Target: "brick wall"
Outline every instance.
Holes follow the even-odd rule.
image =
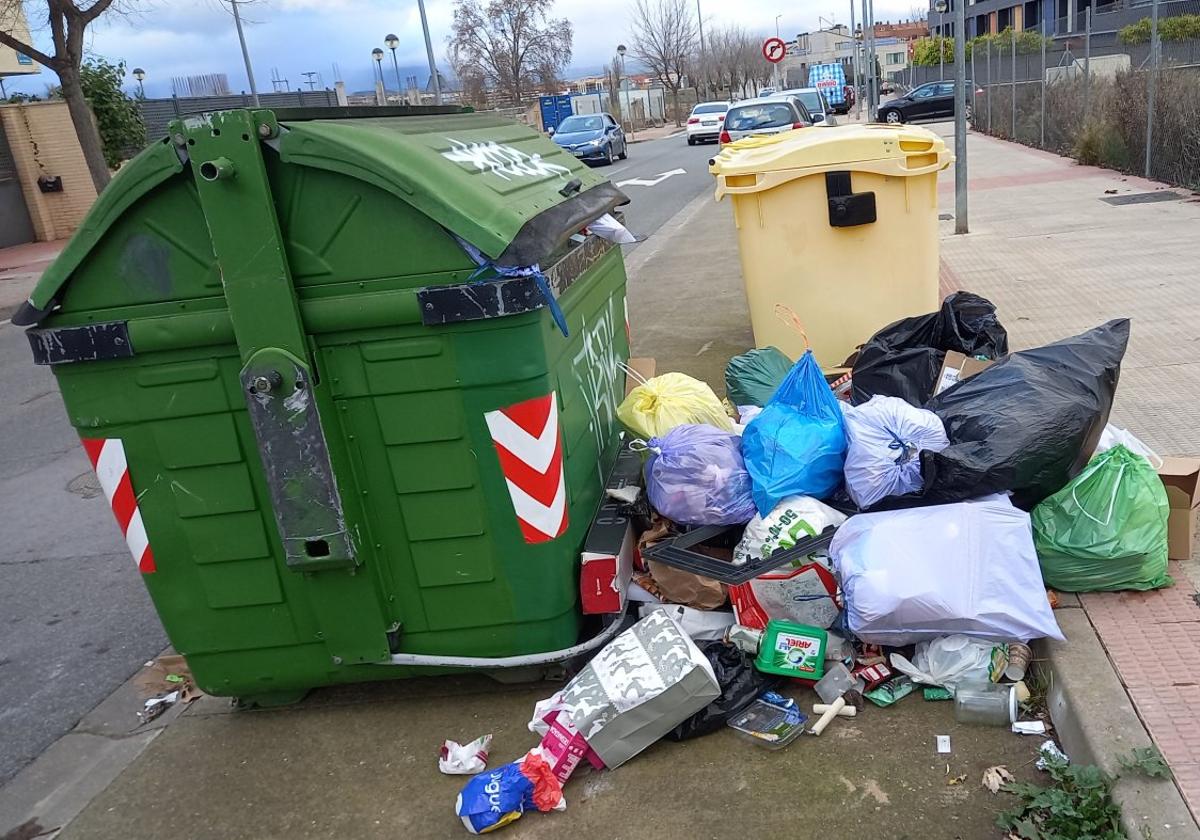
[[[43,242],[64,238],[74,233],[97,196],[65,102],[54,101],[0,106],[0,114],[37,239]],[[38,187],[38,178],[42,174],[62,177],[63,192],[43,193]]]

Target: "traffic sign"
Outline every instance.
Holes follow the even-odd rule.
[[[769,37],[763,42],[762,52],[763,56],[768,62],[775,63],[781,62],[786,53],[786,46],[784,41],[778,37]]]

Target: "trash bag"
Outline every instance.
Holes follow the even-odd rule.
[[[720,696],[667,733],[666,738],[673,741],[679,741],[713,733],[725,727],[727,720],[750,704],[762,691],[775,688],[782,682],[780,678],[760,672],[754,668],[750,657],[738,648],[723,641],[710,641],[699,645],[700,651],[710,662],[721,690]]]
[[[793,366],[793,362],[778,348],[772,347],[751,349],[745,353],[732,357],[725,370],[726,396],[735,406],[765,406]]]
[[[744,464],[740,437],[708,425],[685,424],[673,428],[661,437],[652,438],[646,445],[651,454],[644,467],[647,494],[652,505],[660,514],[677,523],[693,525],[730,525],[746,523],[755,513],[749,474]]]
[[[1132,452],[1147,459],[1156,470],[1163,465],[1162,458],[1145,443],[1128,430],[1108,422],[1102,432],[1094,455],[1098,455],[1118,445],[1123,445]]]
[[[996,317],[994,305],[986,299],[968,292],[955,292],[945,298],[938,312],[899,320],[878,331],[859,351],[852,372],[852,404],[863,404],[876,394],[899,397],[916,406],[921,406],[931,397],[947,351],[956,351],[971,356],[1000,357],[1008,352],[1007,333]]]
[[[975,682],[989,682],[989,669],[993,644],[973,640],[964,635],[956,634],[918,643],[911,661],[897,653],[892,653],[890,659],[892,666],[915,682],[944,687],[954,692],[959,684]]]
[[[792,496],[782,500],[765,516],[757,514],[748,523],[738,544],[734,549],[732,562],[737,565],[755,562],[771,555],[776,551],[791,548],[801,539],[821,534],[828,526],[838,526],[847,520],[845,515],[815,499],[803,496]]]
[[[1094,457],[1068,485],[1039,504],[1032,512],[1034,541],[1046,585],[1062,591],[1075,592],[1119,590],[1148,590],[1172,584],[1167,572],[1169,503],[1161,480],[1146,458],[1120,444]]]
[[[846,445],[845,429],[842,412],[810,350],[806,352],[793,367],[763,411],[748,424],[742,436],[743,454],[752,482],[754,500],[759,513],[766,517],[784,497],[796,494],[822,498],[834,492],[841,485]]]
[[[878,645],[901,646],[950,634],[961,634],[994,642],[1021,641],[1044,637],[1062,639],[1043,586],[1028,514],[1014,507],[1005,495],[995,495],[963,503],[860,514],[849,518],[836,532],[829,550],[843,590],[848,630],[864,642]]]
[[[919,497],[926,502],[946,502],[974,498],[996,492],[1012,491],[1014,504],[1027,510],[1063,487],[1088,461],[1106,424],[1129,336],[1129,319],[1119,319],[1044,347],[1012,353],[981,372],[932,398],[925,407],[941,417],[951,446],[939,452],[922,452],[921,467],[924,486]]]
[[[617,409],[618,418],[635,435],[644,439],[659,437],[677,426],[685,424],[708,424],[728,432],[733,431],[733,423],[722,407],[721,403],[708,385],[682,373],[670,372],[649,379],[633,388]]]
[[[949,445],[942,422],[935,414],[915,407],[900,398],[876,395],[859,407],[847,406],[844,412],[848,443],[844,472],[847,492],[852,501],[861,509],[865,510],[887,496],[896,496],[919,491],[922,485],[919,453],[924,450],[940,451]]]

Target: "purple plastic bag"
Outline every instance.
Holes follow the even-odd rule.
[[[676,523],[692,525],[729,525],[747,523],[755,513],[749,474],[743,461],[740,438],[709,425],[684,424],[674,428],[661,437],[652,438],[647,445],[652,455],[645,465],[646,488],[650,502],[659,513]]]

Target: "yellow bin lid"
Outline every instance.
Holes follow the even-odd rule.
[[[947,167],[954,159],[942,138],[928,129],[906,125],[851,124],[847,125],[808,127],[773,135],[747,137],[727,146],[710,161],[709,170],[717,179],[716,200],[727,194],[740,194],[764,191],[800,177],[832,171],[870,172],[883,175],[914,176],[935,173]]]

